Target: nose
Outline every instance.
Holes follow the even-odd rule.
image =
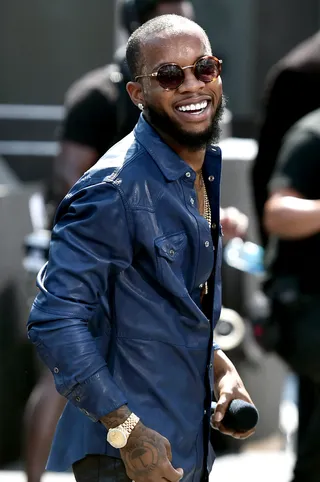
[[[197,79],[194,74],[192,68],[188,68],[184,70],[184,76],[185,74],[184,80],[180,87],[179,86],[179,90],[181,93],[186,92],[194,92],[198,91],[205,86],[205,83]]]

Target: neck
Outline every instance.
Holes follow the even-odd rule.
[[[182,159],[196,172],[201,171],[204,161],[206,150],[205,148],[201,148],[197,150],[191,150],[190,148],[183,146],[176,142],[169,136],[163,132],[158,129],[157,130],[162,138],[171,149],[176,152],[177,155]]]

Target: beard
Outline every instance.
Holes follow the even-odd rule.
[[[164,112],[149,105],[145,107],[145,112],[149,123],[156,129],[173,139],[175,142],[191,151],[197,151],[204,148],[209,144],[214,144],[218,142],[221,134],[220,122],[222,118],[226,101],[223,95],[213,115],[210,125],[206,129],[201,132],[194,133],[183,129],[179,123],[169,117],[170,116]]]

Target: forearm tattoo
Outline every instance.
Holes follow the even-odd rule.
[[[124,423],[131,414],[131,412],[127,405],[123,405],[118,409],[102,417],[101,417],[100,421],[109,429],[114,428],[123,423]]]

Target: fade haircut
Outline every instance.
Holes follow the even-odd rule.
[[[144,64],[143,45],[147,42],[149,38],[153,38],[163,32],[170,32],[170,34],[175,35],[196,30],[203,33],[205,41],[205,47],[211,54],[211,49],[210,42],[206,33],[197,23],[185,17],[173,14],[168,14],[153,18],[142,25],[136,30],[133,33],[128,40],[126,50],[126,60],[131,76],[132,80],[134,80],[136,76],[142,74],[142,67]]]

